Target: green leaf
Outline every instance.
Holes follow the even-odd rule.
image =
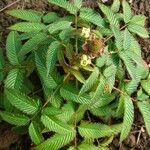
[[[48,77],[49,74],[54,68],[57,57],[57,54],[58,48],[60,45],[60,43],[56,41],[52,42],[48,49],[46,59],[47,74]]]
[[[38,33],[38,34],[34,36],[25,43],[22,47],[19,53],[20,57],[21,56],[25,55],[33,50],[38,47],[38,45],[45,41],[47,39],[47,35],[43,33]]]
[[[39,12],[34,10],[25,10],[22,9],[18,10],[11,10],[7,11],[7,15],[8,14],[15,17],[26,21],[35,22],[40,22],[42,17],[42,13]]]
[[[38,106],[37,102],[33,99],[32,99],[21,93],[17,91],[10,89],[8,89],[5,91],[6,95],[6,96],[10,103],[14,106],[21,111],[22,111],[27,114],[33,114],[37,111],[39,106]]]
[[[91,89],[94,84],[95,84],[98,79],[99,73],[99,69],[95,67],[95,68],[89,77],[85,82],[81,89],[79,94],[81,95]]]
[[[107,6],[106,6],[103,4],[99,4],[99,6],[102,11],[106,16],[110,24],[116,27],[119,27],[119,23],[117,15]]]
[[[82,0],[74,0],[74,1],[75,8],[76,6],[79,10],[82,6]]]
[[[48,139],[39,145],[40,146],[35,147],[35,150],[57,150],[70,143],[75,137],[75,133],[71,133],[73,132],[69,133],[68,133],[64,135],[56,134],[51,138]]]
[[[11,30],[13,30],[21,32],[38,32],[46,29],[46,26],[44,24],[40,23],[36,23],[24,22],[19,22],[21,23],[17,23],[13,25],[10,27],[8,28]]]
[[[115,38],[116,46],[118,49],[118,50],[122,50],[123,46],[123,39],[122,32],[116,27],[115,26],[111,26],[111,28],[113,32]]]
[[[59,19],[59,15],[58,17],[57,13],[53,12],[51,12],[47,13],[44,17],[43,15],[43,22],[46,23],[51,23],[57,21]]]
[[[139,91],[138,89],[137,96],[137,100],[142,101],[144,101],[148,99],[150,97],[146,94],[148,93],[145,93],[145,92],[141,87]]]
[[[70,68],[68,69],[71,74],[74,75],[76,79],[82,83],[85,83],[85,79],[81,72],[80,71],[73,68]]]
[[[53,131],[60,134],[64,134],[68,133],[73,132],[73,128],[67,124],[66,124],[62,122],[56,118],[51,116],[48,116],[44,114],[41,116],[41,120],[45,127],[49,129],[51,131]]]
[[[32,141],[37,145],[43,142],[44,140],[43,136],[42,135],[39,127],[37,123],[35,122],[31,122],[30,126],[29,127],[29,134]]]
[[[56,32],[61,30],[68,29],[70,27],[72,22],[66,21],[57,21],[59,22],[55,22],[49,25],[48,28],[49,33],[52,34]]]
[[[97,148],[95,145],[83,143],[78,146],[78,150],[98,150],[98,146]],[[75,150],[77,149],[72,149]],[[70,150],[71,150],[71,149],[70,148]]]
[[[24,77],[22,72],[18,69],[11,69],[13,70],[9,70],[11,71],[9,72],[7,77],[5,81],[5,87],[7,88],[19,90],[22,88],[23,82]]]
[[[150,79],[146,79],[148,80],[142,80],[141,83],[142,87],[148,94],[150,97]]]
[[[111,10],[115,12],[115,13],[119,11],[120,7],[120,0],[114,0],[112,5],[111,6]]]
[[[150,121],[149,117],[150,111],[150,103],[148,101],[144,101],[142,102],[138,102],[138,107],[143,117],[146,128],[147,131],[150,136]]]
[[[73,86],[68,84],[64,86],[60,89],[60,93],[63,98],[68,101],[74,101],[78,103],[85,104],[89,104],[91,101],[91,96],[87,94],[85,94],[79,95],[79,91]]]
[[[144,27],[145,25],[146,17],[143,15],[135,15],[135,17],[134,15],[130,21],[130,24],[136,24]]]
[[[127,1],[125,0],[123,0],[122,4],[123,8],[123,12],[124,18],[125,23],[127,23],[131,20],[132,16],[132,13],[131,8]]]
[[[48,0],[48,2],[51,2],[49,3],[54,4],[65,9],[65,10],[70,12],[72,14],[76,14],[78,10],[78,8],[76,7],[71,3],[65,0],[60,0],[62,1],[58,0]]]
[[[4,76],[4,72],[2,71],[4,67],[5,63],[3,53],[3,51],[0,47],[0,85],[2,80],[3,82]]]
[[[92,22],[91,23],[100,27],[104,27],[104,22],[102,18],[99,13],[98,13],[92,9],[90,8],[81,8],[80,13],[80,18],[88,22]]]
[[[52,73],[47,76],[47,70],[45,60],[41,54],[35,53],[35,58],[37,69],[43,84],[48,88],[53,89],[55,89],[57,86],[60,79],[56,73]]]
[[[22,126],[27,125],[30,121],[30,119],[28,117],[21,114],[11,113],[13,112],[0,111],[0,115],[4,121],[8,122],[10,124],[18,126]]]
[[[130,33],[127,28],[126,28],[124,32],[124,37],[123,46],[124,50],[129,50],[131,43],[131,38],[129,37],[131,37]]]
[[[11,31],[13,32],[10,32],[7,38],[6,43],[6,49],[7,57],[9,61],[12,65],[19,65],[20,63],[20,61],[18,55],[19,50],[20,52],[21,46],[21,39],[20,41],[19,36],[17,32]]]
[[[114,132],[113,127],[114,126],[109,126],[104,124],[94,123],[83,122],[78,128],[79,133],[82,137],[90,139],[89,138],[95,139],[104,137],[109,136],[107,137],[114,135],[114,134],[118,134],[118,132],[116,133]]]
[[[122,128],[120,138],[120,142],[122,142],[128,135],[131,129],[133,123],[134,117],[134,108],[133,103],[130,97],[128,96],[124,96],[124,115]]]
[[[144,38],[149,38],[149,33],[148,32],[144,27],[137,24],[131,24],[131,22],[128,26],[128,30],[131,32],[135,33],[141,37]]]

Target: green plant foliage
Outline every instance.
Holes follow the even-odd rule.
[[[35,22],[41,22],[42,14],[42,13],[37,11],[31,10],[10,10],[6,12],[8,13],[8,14],[15,17],[26,21]]]
[[[146,129],[149,135],[150,135],[150,122],[149,117],[150,107],[150,103],[146,101],[142,101],[144,102],[138,102],[138,107],[143,117],[145,123]]]
[[[112,5],[106,5],[98,1],[99,9],[85,7],[82,0],[47,0],[52,4],[62,8],[66,11],[63,16],[57,12],[42,12],[31,10],[8,10],[7,13],[12,16],[18,18],[22,21],[10,26],[9,29],[11,30],[6,39],[6,46],[0,52],[0,83],[1,87],[0,98],[0,121],[5,121],[12,125],[17,132],[28,135],[32,142],[32,148],[36,150],[57,150],[61,149],[76,150],[108,150],[109,146],[116,136],[120,135],[120,143],[124,141],[129,135],[134,119],[135,108],[138,108],[142,115],[147,133],[150,134],[150,123],[149,119],[150,109],[150,103],[149,99],[150,95],[150,72],[149,65],[143,59],[141,53],[141,48],[135,36],[140,36],[144,38],[148,38],[150,33],[144,28],[146,17],[142,15],[132,15],[130,6],[126,0],[114,0]]]
[[[11,113],[13,112],[0,111],[0,115],[4,121],[5,121],[13,125],[19,126],[23,126],[28,124],[30,120],[28,117],[21,114]]]

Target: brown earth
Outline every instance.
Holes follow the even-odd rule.
[[[135,116],[135,121],[130,135],[128,139],[121,145],[119,145],[118,137],[115,138],[112,143],[110,147],[111,150],[150,150],[150,138],[146,133],[142,117],[141,116],[138,111],[136,111]],[[21,137],[12,131],[10,126],[4,123],[0,123],[0,150],[28,150],[30,146],[30,142],[26,136]],[[15,22],[16,22],[16,20],[5,13],[7,9],[1,11],[2,9],[10,4],[11,4],[16,1],[14,0],[0,0],[0,47],[4,47],[5,43],[5,37],[6,37],[8,32],[10,32],[6,29]],[[59,9],[55,6],[50,6],[52,5],[48,4],[47,0],[20,0],[21,1],[8,8],[9,9],[18,8],[25,9],[23,8],[30,9],[39,10],[44,12],[51,11],[56,11],[61,14],[62,14],[63,11]],[[146,26],[150,31],[150,0],[130,0],[133,12],[136,14],[143,14],[147,17],[147,21]],[[147,62],[149,65],[150,61],[150,39],[144,39],[138,38],[139,43],[141,44],[143,57]],[[94,1],[97,1],[95,0],[85,0],[84,4],[90,6],[94,7],[96,6]],[[109,0],[110,3],[111,0]]]

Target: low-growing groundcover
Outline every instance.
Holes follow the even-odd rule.
[[[81,150],[96,150],[109,149],[109,145],[116,135],[120,135],[120,144],[127,138],[134,120],[134,109],[138,108],[144,120],[146,131],[150,136],[150,121],[149,117],[150,111],[150,83],[149,66],[142,60],[140,46],[136,40],[137,35],[144,38],[149,38],[148,33],[144,27],[146,17],[141,15],[133,16],[129,5],[126,1],[114,0],[113,4],[109,6],[99,3],[99,10],[95,11],[93,9],[82,7],[82,0],[75,0],[71,3],[65,0],[47,0],[52,4],[54,4],[68,11],[68,16],[62,17],[53,11],[46,14],[32,10],[11,10],[6,13],[23,20],[9,28],[11,31],[8,36],[6,42],[6,51],[7,59],[4,58],[1,49],[0,62],[0,84],[4,86],[0,101],[0,119],[14,125],[16,130],[21,132],[28,133],[34,145],[34,149],[41,150],[56,150],[62,148],[72,150],[78,149]],[[41,95],[34,91],[38,85],[30,79],[34,75],[36,81],[38,77],[41,83],[40,89]]]

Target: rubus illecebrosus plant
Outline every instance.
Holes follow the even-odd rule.
[[[115,136],[120,134],[120,143],[127,137],[131,129],[134,119],[134,108],[138,108],[142,115],[144,120],[147,133],[150,134],[150,121],[149,117],[150,111],[150,81],[149,68],[146,62],[142,60],[140,47],[136,39],[136,35],[145,38],[149,38],[148,33],[144,27],[146,16],[138,15],[133,16],[129,4],[125,1],[115,0],[111,6],[107,6],[101,3],[98,3],[100,9],[96,11],[90,8],[82,7],[82,0],[74,0],[74,2],[69,2],[65,0],[47,0],[52,4],[54,4],[68,11],[70,15],[62,17],[55,12],[43,13],[31,10],[10,10],[6,13],[25,21],[12,25],[9,29],[12,30],[7,37],[6,46],[6,53],[8,60],[4,59],[1,50],[0,61],[0,84],[5,86],[2,88],[0,103],[0,113],[1,119],[13,125],[15,130],[29,134],[36,150],[56,150],[62,148],[71,150],[80,149],[92,150],[105,149],[109,149],[109,145]],[[41,87],[31,80],[41,80]],[[38,86],[39,90],[35,91]]]

